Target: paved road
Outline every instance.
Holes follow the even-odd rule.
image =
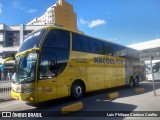
[[[47,113],[47,111],[52,112],[54,116],[55,113],[55,115],[54,120],[57,119],[63,119],[68,120],[72,119],[79,120],[83,119],[84,120],[88,119],[97,120],[115,119],[115,117],[99,117],[101,113],[109,111],[156,111],[160,111],[160,84],[158,81],[156,84],[157,91],[156,89],[157,96],[154,96],[154,94],[152,90],[152,83],[150,82],[142,82],[139,87],[145,88],[145,92],[139,93],[134,92],[134,88],[130,89],[125,87],[121,88],[112,89],[91,93],[87,94],[84,98],[84,99],[78,101],[82,101],[84,105],[84,108],[80,111],[84,114],[90,114],[89,117],[77,117],[71,118],[72,114],[74,116],[80,116],[78,112],[72,113],[64,117],[58,117],[62,115],[60,115],[61,108],[72,103],[79,102],[77,101],[73,101],[69,98],[54,100],[42,103],[35,105],[31,104],[21,101],[14,100],[0,103],[0,111],[39,111]],[[112,101],[107,100],[106,98],[106,94],[117,91],[115,92],[119,91],[120,97]],[[150,119],[154,120],[155,119],[159,120],[160,118],[152,117],[153,118],[143,117],[125,117],[127,118],[121,117],[117,117],[116,120],[118,119],[122,120],[122,119],[126,120],[131,119],[145,119],[150,120]],[[92,112],[86,112],[84,111],[94,111]],[[55,111],[60,111],[57,113],[53,111]],[[92,116],[96,116],[97,113],[97,118]],[[49,118],[52,119],[54,118]]]

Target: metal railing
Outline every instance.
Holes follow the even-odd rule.
[[[0,100],[6,100],[11,99],[11,94],[10,96],[11,92],[11,81],[9,80],[0,80]]]

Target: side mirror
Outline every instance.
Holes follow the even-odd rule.
[[[7,61],[11,60],[15,60],[14,59],[13,57],[8,57],[10,58],[7,58],[3,60],[1,65],[0,66],[1,71],[3,72],[4,70],[4,65]]]
[[[27,59],[29,52],[25,52],[23,57],[20,59],[22,59],[22,63],[21,63],[24,69],[25,68],[27,67]]]
[[[22,65],[25,69],[27,66],[27,59],[28,58],[24,57],[22,59]]]
[[[2,72],[4,71],[4,65],[3,63],[0,67]]]
[[[153,73],[159,72],[158,71],[158,66],[156,65],[154,65],[152,69],[153,69]]]

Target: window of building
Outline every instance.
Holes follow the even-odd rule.
[[[24,31],[24,39],[33,31],[31,30],[29,31]]]
[[[0,41],[3,41],[3,33],[0,32]]]
[[[4,31],[1,31],[0,29],[0,40],[3,39]]]
[[[6,34],[5,46],[7,47],[14,46],[19,46],[20,44],[20,32],[18,31],[7,31]]]

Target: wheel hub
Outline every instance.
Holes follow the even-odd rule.
[[[76,93],[78,96],[82,93],[82,89],[79,85],[76,89]]]

